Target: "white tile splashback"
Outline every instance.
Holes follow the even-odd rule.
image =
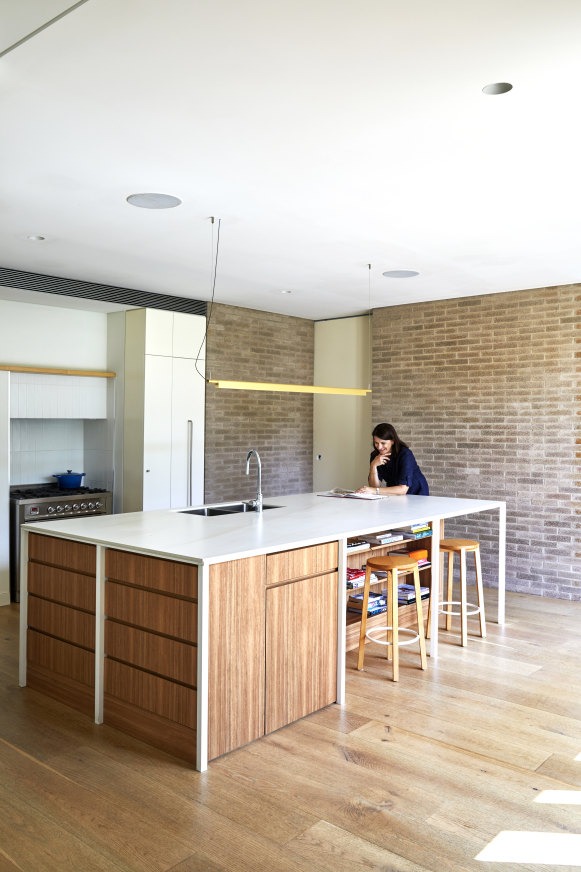
[[[37,419],[16,419],[11,421],[10,485],[46,482],[56,483],[52,474],[66,472],[69,468],[74,472],[86,472],[86,477],[82,483],[91,486],[105,486],[111,480],[112,453],[107,443],[106,422],[98,421]]]

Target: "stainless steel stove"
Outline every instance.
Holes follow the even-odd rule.
[[[100,488],[80,487],[68,490],[52,484],[12,485],[10,491],[10,587],[11,601],[20,602],[20,526],[25,523],[64,519],[79,516],[112,514],[112,493]]]

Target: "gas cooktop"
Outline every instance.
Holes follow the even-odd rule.
[[[106,493],[105,488],[92,488],[83,486],[71,489],[59,488],[57,484],[48,484],[44,485],[22,486],[12,486],[10,489],[10,499],[16,500],[49,498],[68,497],[75,495]]]

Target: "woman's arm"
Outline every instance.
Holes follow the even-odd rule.
[[[376,493],[380,495],[404,495],[408,492],[409,488],[407,485],[400,485],[388,487],[383,487],[379,485],[375,486],[360,487],[355,493]],[[371,478],[371,472],[370,474],[370,480]]]

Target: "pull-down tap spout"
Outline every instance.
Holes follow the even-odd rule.
[[[257,464],[257,491],[256,498],[254,501],[254,507],[257,512],[262,512],[263,506],[263,501],[261,487],[261,462],[259,454],[255,449],[251,449],[247,454],[246,463],[246,475],[249,475],[250,459],[253,454],[256,458]]]

